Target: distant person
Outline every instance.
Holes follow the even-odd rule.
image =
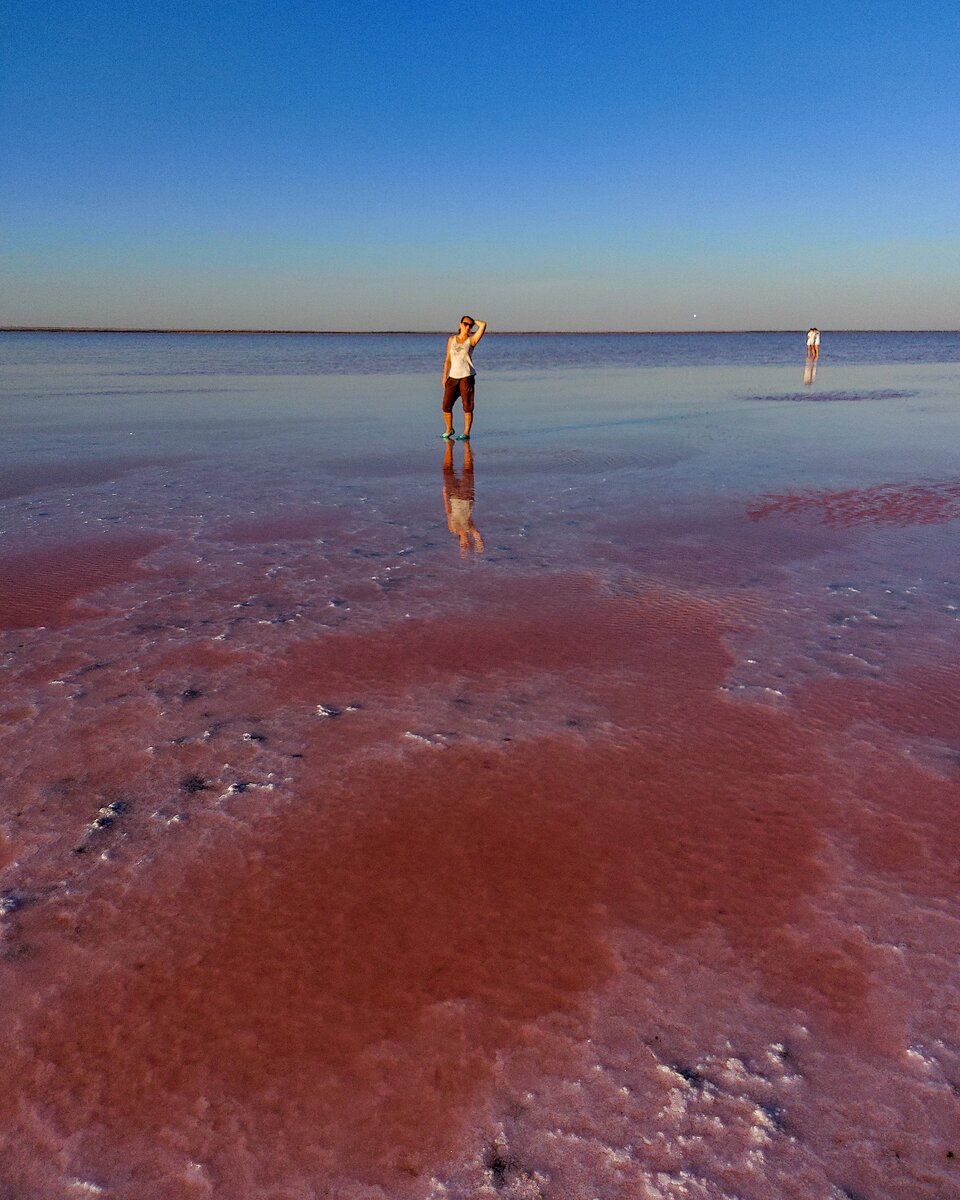
[[[458,332],[448,338],[442,376],[443,392],[442,410],[445,422],[445,432],[441,436],[448,440],[454,439],[453,418],[453,405],[460,398],[464,414],[464,432],[456,440],[469,440],[473,419],[475,392],[475,370],[470,351],[479,343],[485,332],[486,322],[476,322],[470,315],[461,318]]]
[[[807,331],[806,342],[808,358],[816,359],[819,357],[820,339],[820,332],[816,327],[812,327]]]
[[[454,449],[451,440],[447,438],[443,466],[443,499],[449,532],[458,539],[461,557],[469,557],[471,548],[478,553],[484,552],[484,541],[474,521],[474,468],[471,446],[465,446],[463,468],[460,478],[456,473],[453,460]]]

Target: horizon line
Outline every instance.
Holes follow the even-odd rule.
[[[451,332],[447,329],[280,329],[258,328],[222,328],[83,326],[57,325],[2,325],[0,333],[54,333],[169,334],[207,336],[218,335],[260,336],[442,336]],[[593,330],[571,329],[506,329],[490,331],[495,336],[600,336],[721,335],[790,333],[803,335],[807,329],[791,328],[757,328],[719,329],[613,329]],[[960,329],[904,328],[860,328],[844,327],[827,330],[829,334],[860,333],[960,333]]]

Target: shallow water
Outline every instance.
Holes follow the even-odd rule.
[[[960,337],[868,334],[836,356],[830,339],[811,384],[779,334],[718,341],[629,345],[568,339],[545,354],[541,338],[482,345],[473,456],[439,442],[438,376],[421,339],[315,341],[238,339],[0,338],[5,365],[0,393],[0,732],[7,762],[0,822],[4,1090],[0,1095],[0,1196],[299,1198],[304,1197],[946,1197],[958,1195],[960,1044],[956,998],[960,682],[957,675]]]

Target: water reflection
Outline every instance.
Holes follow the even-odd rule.
[[[811,357],[806,360],[804,369],[803,382],[805,386],[809,386],[813,384],[816,378],[817,370],[817,360]]]
[[[449,532],[458,539],[461,556],[467,558],[473,552],[480,553],[484,552],[484,542],[474,520],[475,491],[474,486],[474,461],[472,449],[469,442],[463,442],[464,457],[461,474],[457,474],[454,459],[454,443],[446,442],[443,463],[443,499]]]

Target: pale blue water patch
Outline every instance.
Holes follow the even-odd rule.
[[[831,338],[812,381],[792,335],[489,338],[481,344],[474,446],[476,478],[490,509],[521,512],[531,496],[552,495],[554,506],[608,505],[626,513],[654,502],[742,498],[796,490],[860,488],[890,483],[960,479],[960,335],[844,335],[851,361],[839,361]],[[442,454],[439,363],[413,368],[436,342],[425,335],[322,338],[203,337],[167,335],[8,335],[0,337],[0,473],[33,470],[44,496],[105,492],[108,484],[62,482],[63,463],[131,463],[110,509],[164,521],[170,495],[198,491],[198,509],[222,518],[226,510],[261,511],[271,503],[329,502],[344,489],[350,503],[357,487],[388,500],[394,511],[437,489]],[[626,363],[641,347],[671,362]],[[703,363],[711,355],[725,355],[728,361]],[[9,536],[18,523],[4,520]],[[47,508],[51,526],[59,510]]]
[[[232,334],[52,334],[0,333],[0,358],[6,371],[20,372],[25,386],[39,383],[46,372],[56,369],[81,375],[255,375],[390,374],[441,370],[446,334],[336,334],[254,335]],[[546,370],[617,367],[790,365],[804,356],[804,333],[676,334],[500,334],[492,331],[476,352],[480,371]],[[824,332],[823,361],[847,364],[960,362],[960,332]]]
[[[872,467],[941,470],[954,442],[953,407],[960,390],[960,334],[830,334],[813,381],[805,370],[803,346],[793,334],[689,335],[489,335],[477,350],[479,374],[476,437],[557,439],[557,443],[674,440],[710,459],[717,474],[739,473],[746,484],[757,461],[778,461],[791,477],[795,463],[848,457],[855,474],[868,456]],[[444,339],[435,335],[275,335],[0,334],[0,464],[27,453],[84,455],[136,451],[233,455],[250,440],[262,456],[278,446],[336,459],[361,438],[368,453],[382,452],[394,461],[439,433],[440,358]]]
[[[815,387],[803,388],[802,367],[698,367],[595,371],[575,370],[525,378],[522,374],[487,380],[482,431],[499,438],[521,433],[555,449],[593,446],[599,451],[655,452],[659,447],[676,454],[678,466],[661,472],[660,487],[669,475],[677,488],[691,492],[861,486],[919,476],[942,477],[960,473],[960,369],[934,364],[821,367]],[[816,404],[817,387],[850,398]],[[766,396],[797,395],[794,404],[767,400]]]

